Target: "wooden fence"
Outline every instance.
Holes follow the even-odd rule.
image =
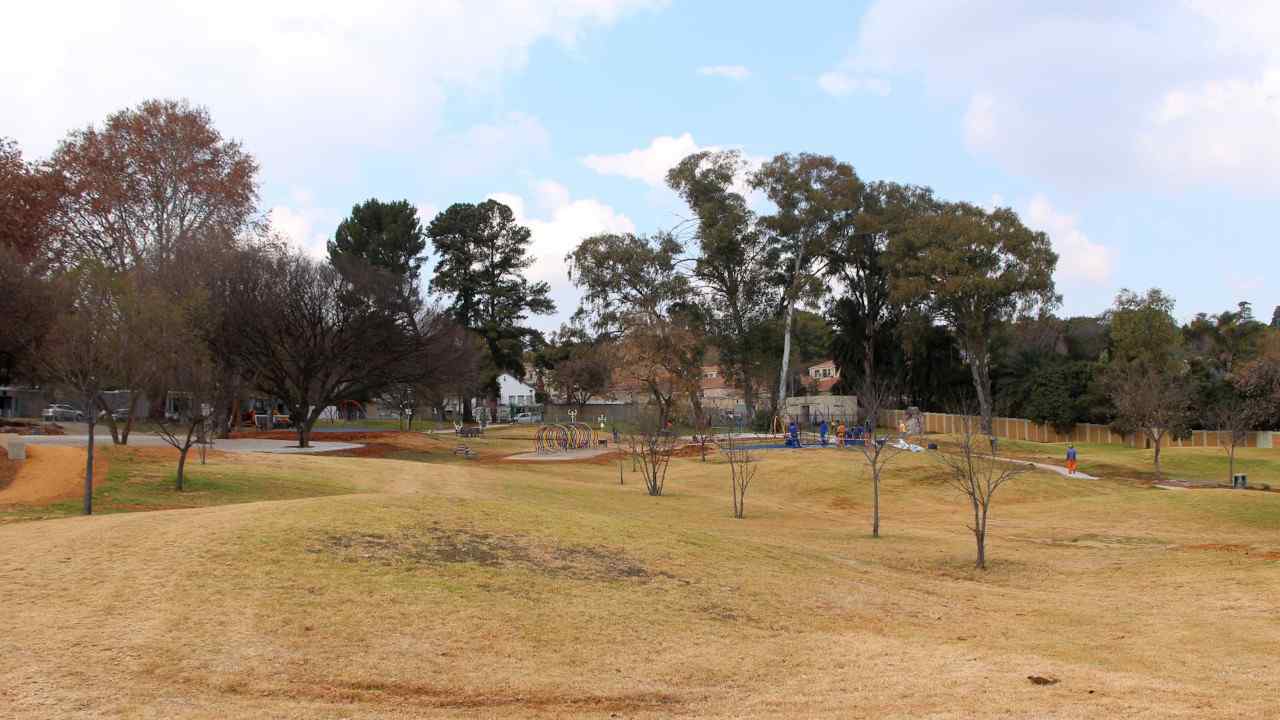
[[[993,419],[993,433],[996,437],[1034,442],[1053,443],[1089,443],[1149,446],[1149,441],[1141,434],[1125,435],[1111,430],[1108,426],[1085,423],[1076,424],[1069,433],[1060,433],[1050,425],[1033,422],[1027,419],[998,417]],[[1225,433],[1209,430],[1194,430],[1189,438],[1167,440],[1165,447],[1222,447],[1229,444],[1229,438]],[[962,424],[962,415],[928,412],[924,414],[924,432],[929,433],[951,434],[960,432]],[[1272,448],[1272,432],[1248,432],[1244,446]],[[888,419],[895,428],[906,420],[906,411],[902,410],[887,411]]]

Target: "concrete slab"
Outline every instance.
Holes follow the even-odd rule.
[[[4,448],[10,460],[25,460],[27,456],[26,453],[26,446],[23,436],[11,433],[0,434],[0,447]]]

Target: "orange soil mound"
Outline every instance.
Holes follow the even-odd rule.
[[[16,475],[17,469],[19,465],[18,461],[9,461],[5,448],[0,448],[0,492],[10,485]]]
[[[10,483],[0,491],[0,505],[42,503],[81,496],[83,491],[86,451],[82,448],[31,445],[27,447],[27,460],[19,462],[15,475]],[[95,453],[94,474],[95,487],[106,479],[108,463],[104,453]]]

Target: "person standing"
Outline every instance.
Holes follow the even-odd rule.
[[[1066,453],[1066,466],[1069,475],[1075,475],[1077,467],[1077,450],[1075,449],[1073,444],[1069,444]]]
[[[837,446],[843,448],[845,444],[847,428],[845,423],[842,419],[837,426]]]
[[[828,420],[823,419],[820,424],[819,428],[820,438],[820,443],[823,447],[827,446],[828,441],[829,425]]]

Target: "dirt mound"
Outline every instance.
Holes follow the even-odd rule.
[[[8,486],[0,490],[0,505],[25,504],[37,504],[78,497],[83,493],[86,452],[83,448],[32,445],[27,447],[27,459],[21,462]],[[107,479],[108,463],[105,453],[96,453],[94,469],[95,488]]]
[[[6,450],[0,446],[0,493],[9,486],[15,477],[20,463],[16,461],[9,460]]]
[[[10,433],[22,435],[30,435],[39,432],[46,435],[65,435],[65,428],[55,423],[41,423],[10,419],[0,420],[0,434]]]

